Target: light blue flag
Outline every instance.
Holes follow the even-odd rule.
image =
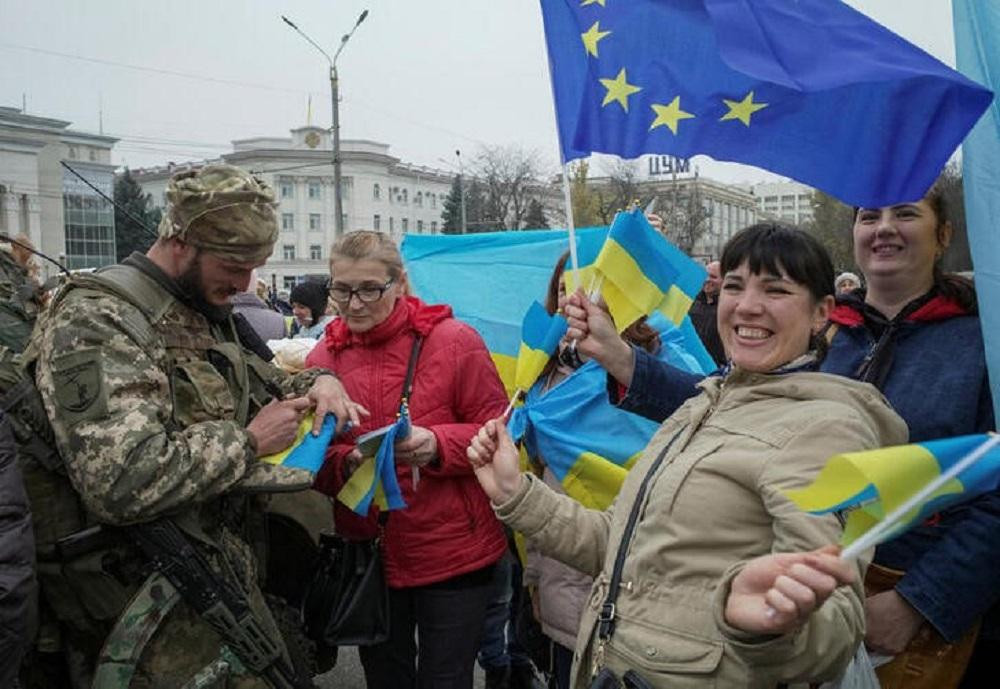
[[[660,424],[610,405],[608,398],[606,372],[591,360],[548,390],[543,390],[544,380],[537,382],[526,395],[524,405],[513,412],[509,426],[512,436],[523,441],[529,456],[541,458],[557,477],[567,494],[588,507],[605,510],[613,501],[628,471],[651,439]],[[661,316],[652,325],[661,327],[661,347],[656,356],[662,360],[689,373],[706,373],[695,357],[688,353],[681,330]]]
[[[1000,214],[1000,105],[995,99],[963,144],[963,174],[967,228],[975,272],[975,281],[997,424],[1000,428],[1000,227],[996,224]],[[966,76],[989,87],[995,92],[1000,88],[1000,5],[980,0],[953,0],[954,23],[958,69]]]
[[[564,230],[482,233],[467,235],[406,235],[401,248],[411,286],[417,296],[429,303],[444,303],[451,306],[457,318],[471,325],[484,339],[509,394],[513,394],[516,361],[520,345],[523,317],[533,301],[543,298],[556,261],[568,246],[568,233]],[[608,232],[608,228],[586,228],[577,231],[577,247],[582,266],[597,256]],[[707,373],[715,368],[689,321],[686,317],[674,338],[682,338],[688,351]],[[663,325],[653,325],[659,332],[664,330]]]

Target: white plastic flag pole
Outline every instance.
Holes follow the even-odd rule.
[[[946,471],[932,481],[888,515],[871,529],[845,548],[840,555],[843,560],[855,559],[864,551],[879,544],[884,536],[911,511],[918,507],[949,481],[981,459],[995,447],[1000,446],[1000,435],[992,433],[990,437],[966,455]]]
[[[572,270],[573,282],[573,292],[580,286],[580,280],[578,272],[579,268],[578,262],[574,220],[573,215],[569,179],[567,171],[568,164],[564,162],[561,167],[562,172],[565,212],[566,216],[569,241],[570,261]]]

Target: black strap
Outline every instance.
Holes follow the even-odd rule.
[[[417,362],[422,344],[423,336],[416,335],[413,342],[407,370],[402,389],[400,404],[401,408],[404,404],[408,404],[412,391],[412,386]]]
[[[641,512],[645,495],[649,484],[653,476],[660,467],[668,452],[685,427],[681,427],[674,435],[661,451],[642,480],[633,503],[618,549],[607,594],[598,617],[599,624],[598,631],[598,638],[603,641],[607,641],[612,636],[615,624],[616,610],[615,602],[618,596],[621,583],[622,572],[630,542]]]

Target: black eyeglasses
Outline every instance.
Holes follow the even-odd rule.
[[[381,286],[366,285],[362,285],[356,288],[334,284],[329,290],[329,295],[334,301],[345,304],[350,302],[351,298],[356,295],[361,302],[366,303],[372,303],[381,299],[385,292],[392,284],[395,281],[391,278]]]

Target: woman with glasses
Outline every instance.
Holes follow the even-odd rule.
[[[337,373],[352,399],[370,412],[360,425],[334,439],[315,487],[334,497],[363,458],[355,443],[359,435],[395,422],[415,338],[421,338],[409,403],[412,428],[408,437],[397,442],[395,450],[397,478],[407,507],[390,513],[384,523],[383,556],[390,593],[390,638],[384,643],[359,649],[368,689],[404,687],[472,688],[474,658],[479,647],[495,564],[507,549],[506,537],[464,454],[478,427],[504,410],[508,399],[484,343],[474,330],[454,318],[448,305],[429,305],[408,294],[407,276],[398,249],[389,236],[365,230],[345,235],[332,247],[330,294],[341,316],[326,327],[325,336],[307,359],[307,365],[325,367]],[[335,508],[336,529],[344,538],[371,539],[378,530],[377,507],[363,519],[338,502]]]

